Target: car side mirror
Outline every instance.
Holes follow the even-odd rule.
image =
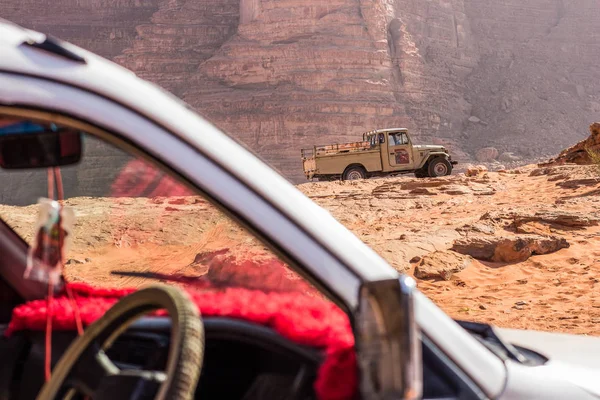
[[[52,124],[44,125],[26,121],[19,121],[8,125],[0,126],[0,167],[6,169],[26,169],[56,167],[74,164],[80,161],[82,152],[81,133],[70,129],[59,128]]]
[[[361,373],[360,378],[360,387],[362,398],[369,399],[391,399],[415,400],[422,398],[422,363],[420,331],[415,318],[415,299],[416,283],[411,277],[403,275],[399,279],[371,282],[361,286],[359,308],[356,314],[356,336],[357,357]]]

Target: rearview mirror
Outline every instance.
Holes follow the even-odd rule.
[[[56,167],[74,164],[80,161],[82,152],[81,135],[78,131],[57,127],[53,124],[46,126],[28,121],[20,121],[9,125],[0,126],[0,167],[6,169],[26,169]]]
[[[360,388],[363,399],[389,399],[416,400],[422,398],[422,362],[420,333],[415,317],[414,294],[416,290],[416,283],[411,277],[404,275],[398,279],[365,283],[361,288],[359,307],[356,317],[357,326],[356,341],[358,360],[361,371]]]

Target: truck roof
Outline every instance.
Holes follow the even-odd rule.
[[[406,128],[386,128],[384,129],[379,129],[365,132],[364,135],[368,135],[378,133],[382,133],[394,131],[408,131],[408,129]]]

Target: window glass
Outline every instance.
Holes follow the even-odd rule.
[[[193,283],[197,285],[214,288],[239,287],[270,291],[292,291],[314,296],[321,296],[259,241],[178,180],[145,160],[127,153],[101,139],[83,132],[82,137],[83,156],[78,164],[59,167],[64,191],[65,204],[74,210],[75,220],[66,257],[65,271],[68,279],[98,286],[121,287],[137,287],[157,281]],[[44,169],[0,170],[0,217],[30,245],[37,233],[35,226],[39,208],[37,204],[39,198],[48,196],[48,171]],[[10,129],[23,133],[32,121],[9,119],[0,116],[0,135]]]
[[[388,136],[388,145],[391,147],[396,145],[396,138],[394,133],[389,133]]]

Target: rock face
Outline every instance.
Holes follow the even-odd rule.
[[[499,160],[505,162],[511,162],[520,161],[521,158],[520,157],[515,155],[511,152],[504,152],[506,153],[502,153],[499,157]]]
[[[493,145],[502,153],[508,151],[524,157],[555,154],[583,137],[586,126],[595,119],[600,108],[598,96],[600,82],[593,71],[600,58],[599,45],[600,29],[593,26],[600,16],[600,9],[594,0],[567,1],[563,0],[470,0],[465,2],[465,11],[470,21],[471,33],[478,51],[479,61],[473,72],[466,80],[467,91],[466,98],[473,107],[473,113],[490,125],[468,124],[464,129],[469,140],[464,142],[465,148],[475,149]]]
[[[2,0],[2,16],[31,28],[57,35],[122,64],[185,99],[212,122],[249,146],[293,181],[304,181],[298,156],[300,147],[321,143],[355,140],[365,130],[393,126],[407,126],[419,142],[443,143],[456,153],[459,163],[473,157],[478,149],[492,146],[502,153],[510,152],[525,159],[558,151],[580,138],[579,134],[600,109],[600,72],[596,67],[600,59],[600,29],[597,25],[600,13],[595,0],[580,0],[575,4],[560,0],[449,0],[437,2],[418,0],[334,0],[330,2],[286,0],[120,0],[60,1]]]
[[[198,67],[218,53],[219,49],[235,34],[239,20],[240,0],[207,1],[183,0],[174,1],[156,1],[156,11],[145,21],[136,27],[137,35],[132,45],[115,58],[116,62],[134,71],[141,77],[158,83],[181,98],[191,82],[198,73]],[[210,82],[195,82],[193,83],[204,87]]]
[[[52,34],[58,37],[72,42],[84,48],[108,58],[112,59],[134,45],[138,26],[148,23],[153,14],[158,11],[160,0],[95,0],[91,1],[65,0],[58,2],[51,0],[26,0],[22,1],[2,0],[1,5],[2,13],[4,18],[33,29]]]

